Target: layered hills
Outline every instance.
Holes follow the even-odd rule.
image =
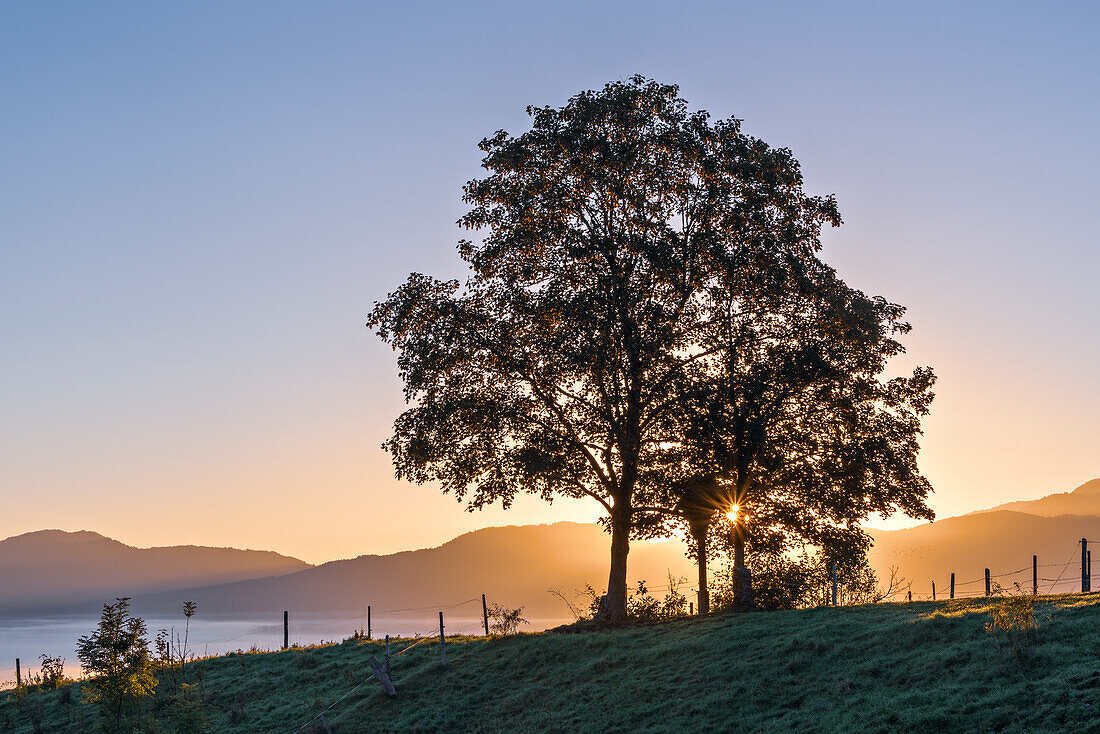
[[[562,522],[546,525],[497,527],[470,532],[436,547],[384,555],[365,555],[315,566],[273,552],[190,546],[135,548],[92,532],[41,531],[0,540],[0,615],[13,616],[55,611],[89,611],[117,596],[132,596],[141,609],[152,612],[175,610],[182,599],[197,601],[207,615],[272,615],[290,607],[298,613],[362,613],[369,604],[376,610],[434,607],[487,596],[505,605],[524,606],[528,618],[560,618],[569,614],[563,601],[547,591],[556,588],[572,600],[586,584],[602,591],[607,579],[608,537],[597,525]],[[1100,482],[1098,478],[1073,490],[895,531],[872,530],[871,565],[883,580],[893,571],[908,582],[916,599],[929,597],[933,580],[941,596],[947,591],[951,572],[956,574],[958,595],[983,593],[985,568],[1006,588],[1017,582],[1030,589],[1032,555],[1039,557],[1041,591],[1068,591],[1080,588],[1080,538],[1094,538],[1100,548]],[[639,542],[633,545],[629,565],[631,584],[644,579],[659,595],[667,587],[669,576],[694,580],[694,569],[681,541],[660,543]],[[690,595],[690,581],[681,590]]]
[[[118,596],[132,596],[175,588],[236,581],[291,573],[310,567],[303,561],[273,552],[194,546],[136,548],[90,531],[68,532],[57,530],[43,530],[6,538],[0,544],[0,615],[18,615],[89,603],[98,604]]]

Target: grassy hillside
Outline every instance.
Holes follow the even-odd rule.
[[[1006,639],[985,630],[993,602],[984,599],[716,616],[606,632],[532,634],[500,639],[466,638],[447,641],[448,667],[440,667],[438,642],[421,644],[392,661],[399,698],[388,701],[366,667],[369,654],[380,656],[380,644],[355,642],[276,653],[234,655],[197,662],[190,671],[204,699],[205,732],[291,732],[359,684],[364,684],[330,709],[325,718],[335,734],[371,731],[779,731],[938,732],[948,730],[1024,732],[1096,731],[1100,726],[1100,595],[1039,597],[1040,626],[1036,643],[1016,650]],[[90,727],[87,710],[55,691],[39,694],[45,705],[45,732],[77,732]],[[0,704],[0,731],[32,732],[8,694]],[[155,710],[162,731],[179,731],[179,712]]]

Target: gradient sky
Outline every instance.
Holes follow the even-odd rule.
[[[477,141],[496,130],[523,131],[526,104],[563,104],[572,93],[640,73],[679,85],[692,107],[744,119],[747,131],[799,157],[810,193],[836,193],[846,225],[828,234],[824,256],[854,286],[906,304],[915,327],[903,365],[932,364],[940,377],[920,463],[937,490],[930,503],[941,517],[1073,487],[1100,474],[1100,310],[1097,306],[1100,138],[1100,7],[1093,3],[518,3],[5,3],[0,6],[0,346],[0,537],[46,527],[95,530],[135,545],[193,543],[274,549],[312,561],[431,545],[481,525],[595,518],[595,503],[518,502],[514,510],[468,514],[436,489],[397,483],[380,444],[403,404],[393,354],[362,325],[373,304],[413,271],[457,277],[461,184],[479,173]]]

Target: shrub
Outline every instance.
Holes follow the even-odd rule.
[[[748,564],[751,573],[754,600],[757,607],[766,610],[805,608],[830,605],[832,600],[832,564],[826,557],[804,554],[795,558],[774,554],[761,554],[751,558]],[[905,584],[892,568],[890,580],[882,587],[877,577],[863,557],[842,562],[838,574],[838,604],[847,606],[878,603],[892,598]],[[732,567],[728,565],[715,573],[711,586],[711,600],[713,609],[721,609],[734,606],[734,588]]]
[[[40,685],[44,690],[57,690],[71,681],[64,673],[64,659],[59,657],[51,657],[45,654],[40,655],[41,662]]]
[[[639,581],[636,592],[628,598],[628,618],[644,621],[660,621],[687,616],[688,599],[678,590],[684,580],[675,578],[670,575],[668,588],[663,599],[658,600],[650,594],[645,581]]]
[[[493,634],[506,635],[516,634],[520,625],[529,623],[521,615],[524,607],[513,609],[507,609],[495,603],[489,607],[488,614],[490,621],[489,629]]]
[[[993,604],[990,611],[990,619],[985,626],[986,631],[996,638],[1005,651],[1019,657],[1032,652],[1039,640],[1039,622],[1036,614],[1034,597],[1022,591],[1017,582],[1014,594],[1005,589],[998,584],[994,584],[993,595],[998,598]]]
[[[669,583],[664,597],[660,600],[651,595],[646,580],[639,581],[636,590],[627,598],[627,619],[650,622],[666,620],[687,616],[688,612],[688,599],[679,590],[684,581],[669,575]],[[603,595],[597,593],[591,585],[586,585],[579,595],[582,600],[576,607],[568,602],[561,593],[551,590],[568,604],[577,621],[592,620],[598,612],[602,603]],[[582,609],[587,606],[587,613],[579,613],[578,607]]]

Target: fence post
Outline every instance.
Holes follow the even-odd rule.
[[[283,624],[283,642],[282,649],[286,650],[289,646],[289,624],[288,611],[284,609]]]
[[[1089,590],[1091,593],[1091,548],[1087,552],[1087,572],[1089,584]]]
[[[931,583],[932,587],[932,598],[934,602],[936,599],[936,593],[935,582],[934,579]]]
[[[385,670],[388,676],[391,674],[390,667],[390,644],[389,637],[388,633],[385,637],[385,646],[384,650]]]
[[[380,681],[387,696],[392,699],[398,695],[387,670],[383,670],[373,655],[368,659],[368,663],[375,675]]]
[[[1037,581],[1037,555],[1033,555],[1033,596],[1037,594],[1037,590],[1038,586]]]
[[[835,562],[832,566],[832,606],[838,606],[838,596],[837,573],[837,565]]]
[[[907,593],[907,601],[911,603],[912,601],[912,593],[910,588]]]
[[[16,676],[17,688],[21,686],[21,678],[20,659],[17,657],[15,660]]]
[[[489,629],[487,611],[486,595],[484,593],[480,596],[482,597],[483,615],[483,619],[485,635],[488,636],[489,634]]]
[[[694,602],[690,601],[689,602],[689,616],[694,616]]]
[[[372,638],[372,626],[371,607],[372,606],[368,605],[367,614],[367,639],[369,642]]]
[[[950,576],[950,599],[954,600],[955,596],[955,574],[953,571]]]
[[[985,571],[985,594],[987,597],[991,595],[991,586],[990,569],[986,568]]]
[[[1081,589],[1082,593],[1088,592],[1087,559],[1087,539],[1082,537],[1081,544]]]
[[[442,663],[445,667],[446,663],[445,640],[444,635],[444,629],[443,612],[439,611],[439,629],[441,648]]]

